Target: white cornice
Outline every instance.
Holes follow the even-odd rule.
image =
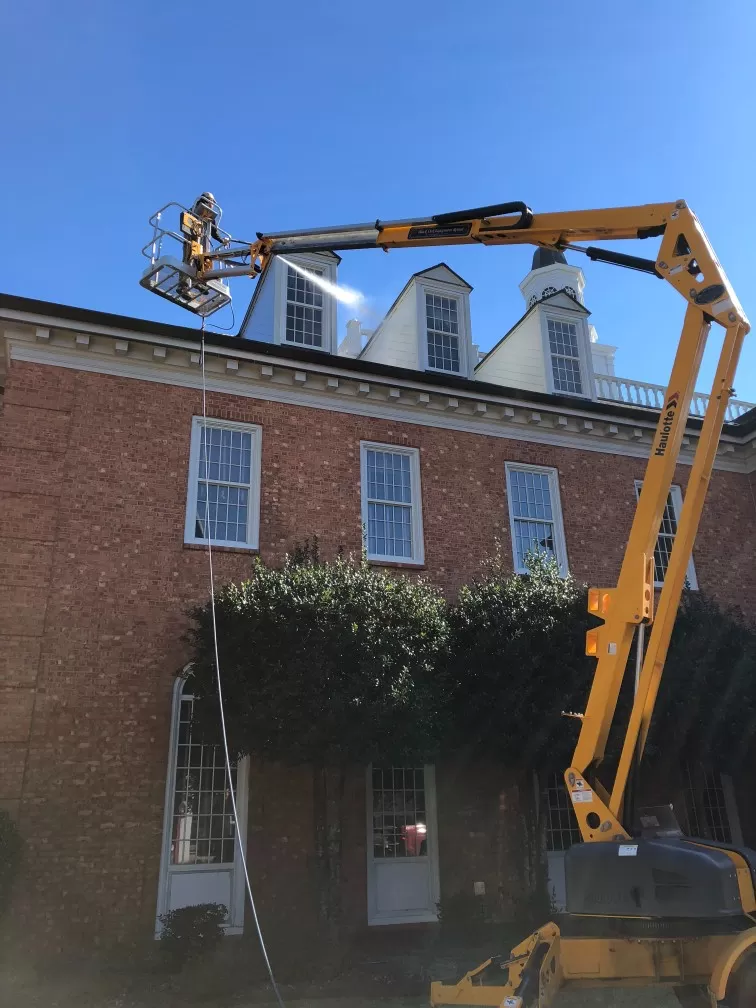
[[[207,389],[222,393],[404,423],[481,434],[494,437],[614,455],[647,458],[655,425],[654,419],[628,419],[560,405],[551,405],[508,397],[367,374],[358,374],[339,367],[337,357],[311,364],[245,350],[213,346],[207,349],[206,371]],[[40,319],[24,317],[25,325],[7,326],[5,332],[10,359],[196,389],[202,386],[197,343],[169,337],[153,337],[111,327],[60,325],[45,317],[46,327],[34,329]],[[724,435],[716,468],[736,472],[748,472],[756,468],[756,438],[748,445]],[[690,465],[697,435],[690,431],[679,462]],[[166,351],[156,356],[156,346]]]

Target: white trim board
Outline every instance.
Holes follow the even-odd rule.
[[[585,399],[600,404],[603,400],[579,396],[574,397],[574,405],[538,404],[529,399],[496,394],[489,390],[479,393],[467,389],[461,390],[441,384],[418,383],[410,379],[358,373],[338,366],[338,355],[323,355],[323,361],[303,362],[245,349],[242,345],[236,349],[213,345],[208,350],[208,358],[227,358],[291,370],[297,369],[319,374],[337,377],[354,382],[369,382],[377,386],[393,386],[419,392],[458,397],[464,400],[484,399],[491,403],[563,414],[593,421],[624,424],[655,430],[656,424],[653,419],[624,418],[580,409],[580,402]],[[70,333],[84,332],[110,339],[125,340],[141,346],[164,346],[198,354],[200,349],[199,342],[165,336],[157,336],[105,326],[98,327],[85,323],[72,323],[68,320],[51,321],[49,317],[12,310],[0,311],[0,323],[5,319],[18,322],[22,325],[42,325],[46,330]],[[7,329],[4,334],[9,344],[35,346],[34,338],[22,329]],[[58,350],[71,353],[82,353],[78,348],[48,345],[49,351]],[[445,372],[429,372],[425,375],[437,375],[440,382]],[[81,370],[97,370],[83,365]],[[90,348],[82,357],[93,353]],[[16,356],[16,359],[32,359]],[[725,434],[723,440],[731,440]]]
[[[565,532],[564,532],[560,485],[558,470],[553,467],[506,461],[505,466],[505,484],[514,570],[520,574],[528,574],[528,569],[518,563],[516,524],[518,520],[537,522],[542,521],[553,525],[554,554],[559,566],[560,574],[565,578],[569,572],[569,565]],[[513,507],[514,499],[511,482],[512,472],[533,473],[545,476],[548,481],[552,516],[551,520],[534,518],[520,519],[515,515]]]
[[[243,542],[228,540],[212,540],[213,545],[256,550],[259,546],[260,502],[261,490],[261,457],[262,429],[259,425],[241,422],[223,420],[196,415],[192,417],[184,538],[184,543],[206,545],[208,540],[195,535],[197,516],[197,504],[199,485],[206,482],[210,485],[224,482],[210,479],[201,480],[199,476],[200,454],[203,427],[242,432],[251,435],[251,451],[250,482],[245,485],[248,493],[247,540]]]
[[[372,560],[420,566],[424,565],[425,561],[423,530],[423,508],[420,466],[420,450],[415,447],[368,441],[360,441],[361,515],[365,539],[365,548],[368,559]],[[368,491],[367,456],[370,450],[406,456],[410,459],[410,477],[411,499],[409,504],[411,519],[413,553],[411,557],[397,556],[385,554],[371,554],[369,550],[369,508],[370,500]]]
[[[206,378],[207,390],[243,397],[423,426],[473,433],[515,441],[521,441],[607,454],[648,459],[650,446],[615,440],[594,435],[559,434],[548,428],[481,419],[467,420],[461,416],[408,410],[400,405],[386,405],[367,398],[346,397],[341,393],[310,392],[259,380],[253,386],[249,378],[226,378],[208,371]],[[11,359],[200,390],[202,386],[201,371],[171,364],[163,366],[145,362],[106,357],[87,351],[42,346],[28,342],[13,342],[9,342]],[[440,388],[438,394],[458,397],[461,403],[475,403],[483,399],[501,408],[510,403],[524,409],[536,412],[534,404],[501,398],[465,396],[458,391]],[[624,423],[620,418],[574,411],[558,406],[553,412],[599,423]],[[718,457],[715,469],[746,474],[756,465],[756,458],[750,468],[738,462]],[[287,361],[279,365],[289,371],[314,371],[315,365]],[[627,426],[653,430],[656,424],[628,420]],[[401,384],[383,379],[374,387],[385,388]],[[424,386],[408,385],[414,393],[435,390]],[[692,455],[679,457],[679,464],[691,465],[693,460]],[[357,384],[361,378],[350,372],[343,375]],[[268,358],[262,357],[257,363],[272,363]],[[547,406],[539,406],[541,412],[547,412]],[[333,368],[320,370],[333,374]],[[186,347],[197,353],[197,346]],[[370,376],[365,376],[364,382],[369,384]]]

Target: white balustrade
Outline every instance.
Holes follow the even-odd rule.
[[[597,398],[657,410],[661,409],[664,404],[665,387],[657,384],[623,378],[612,375],[594,374],[595,394]],[[753,408],[754,404],[732,398],[727,407],[726,420],[732,422]],[[710,399],[707,394],[696,392],[691,399],[690,416],[703,417]]]

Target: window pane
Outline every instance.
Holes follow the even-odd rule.
[[[672,490],[670,491],[665,505],[654,554],[655,582],[658,586],[663,584],[677,531],[677,514]],[[636,487],[636,495],[640,495],[641,487]]]
[[[368,502],[368,551],[370,555],[378,556],[412,558],[412,511],[411,507]]]
[[[252,443],[252,433],[207,425],[202,428],[200,435],[199,469],[198,473],[199,479],[223,482],[247,482],[240,477],[243,469],[249,470],[251,465]]]
[[[725,796],[720,774],[708,769],[703,775],[702,806],[707,829],[707,834],[712,840],[722,843],[732,843],[731,833],[725,800]]]
[[[553,519],[549,479],[548,474],[544,473],[518,470],[512,469],[510,473],[510,490],[511,498],[510,505],[514,516],[551,520]]]
[[[542,798],[545,815],[545,833],[546,847],[548,851],[565,851],[574,843],[580,842],[581,837],[576,817],[563,780],[559,774],[549,774],[546,780],[546,784],[542,792]]]
[[[582,383],[579,364],[579,348],[576,324],[547,318],[547,326],[552,363],[552,371],[555,390],[576,394],[582,394]]]
[[[523,569],[525,565],[525,558],[528,553],[546,552],[554,556],[554,529],[552,523],[527,521],[518,519],[514,522],[515,534],[515,552],[518,569]]]
[[[548,319],[547,324],[551,353],[574,358],[579,357],[576,325],[572,323]]]
[[[201,745],[193,742],[191,736],[191,719],[194,701],[192,697],[182,697],[180,704],[180,726],[188,729],[186,744],[179,747],[178,762],[185,761],[185,769],[177,768],[174,784],[171,860],[172,864],[233,863],[234,857],[233,840],[235,833],[230,793],[225,771],[222,747]],[[236,780],[236,766],[232,770],[233,787]]]
[[[389,858],[401,858],[427,856],[427,821],[425,811],[424,782],[424,768],[411,768],[386,768],[373,770],[373,856],[380,859]]]
[[[377,500],[411,503],[411,482],[410,459],[407,454],[369,449],[367,453],[367,465],[368,499]]]
[[[582,394],[582,385],[579,361],[568,358],[552,356],[552,370],[554,386],[556,391],[578,394]]]
[[[208,533],[213,541],[224,543],[231,542],[246,543],[248,539],[249,490],[245,488],[200,482],[197,489],[197,511],[195,525],[195,537],[201,539],[207,539]]]
[[[426,293],[426,314],[428,349],[428,367],[457,373],[460,369],[459,348],[458,304],[456,299]]]
[[[303,345],[321,347],[323,342],[323,292],[308,279],[292,267],[288,267],[287,278],[286,334],[286,340]],[[321,274],[319,270],[309,270],[309,272]]]

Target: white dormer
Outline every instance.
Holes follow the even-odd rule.
[[[337,353],[336,325],[337,319],[337,308],[334,298],[321,290],[307,277],[307,273],[316,274],[333,283],[337,283],[337,268],[341,258],[332,252],[291,254],[286,257],[292,265],[275,256],[257,287],[239,334],[244,338],[323,351],[329,353]]]
[[[588,322],[589,313],[583,303],[584,278],[581,270],[568,264],[561,252],[538,248],[534,255],[532,269],[519,286],[527,305],[525,314],[482,360],[476,368],[475,375],[480,380],[525,390],[592,398],[594,394],[593,367]]]
[[[469,297],[472,287],[445,264],[441,263],[412,276],[384,319],[372,334],[360,355],[361,359],[413,369],[471,377],[477,360],[471,337]]]

